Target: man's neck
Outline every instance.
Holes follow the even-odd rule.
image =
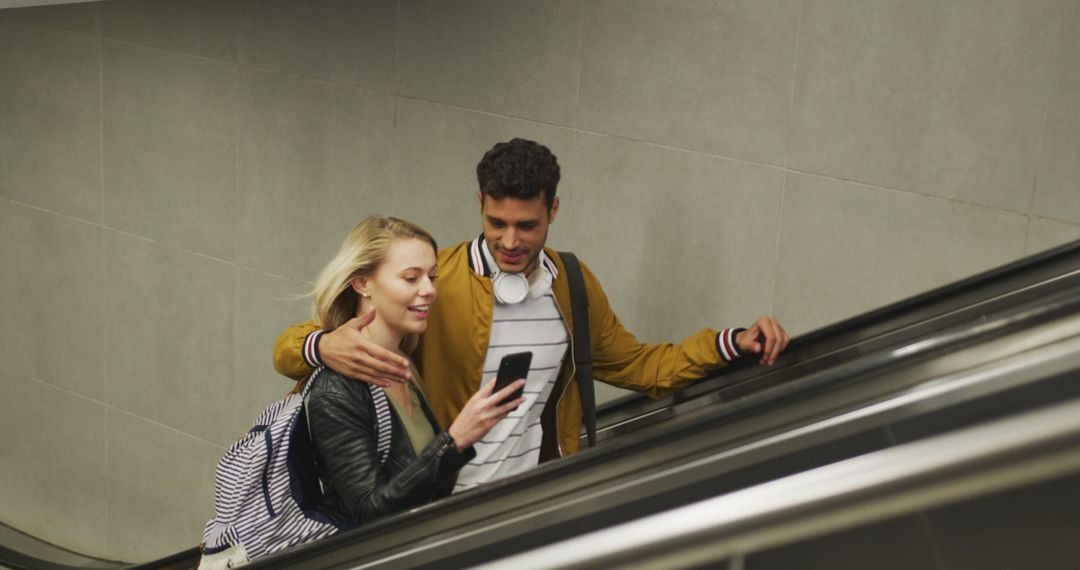
[[[530,277],[535,270],[539,267],[539,255],[537,255],[532,261],[530,265],[526,267],[523,273],[526,277]]]

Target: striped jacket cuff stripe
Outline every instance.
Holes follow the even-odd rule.
[[[325,331],[317,330],[309,334],[305,340],[303,350],[303,357],[306,363],[313,368],[315,368],[323,365],[319,352],[318,345],[319,338]]]
[[[743,356],[739,351],[735,339],[737,334],[745,330],[744,328],[725,328],[718,333],[717,338],[717,344],[718,350],[722,358],[726,362],[731,362]]]

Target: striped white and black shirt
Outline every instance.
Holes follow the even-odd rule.
[[[539,279],[530,279],[533,294],[542,293],[538,296],[531,295],[520,303],[510,305],[496,302],[494,309],[492,326],[482,379],[485,383],[497,373],[500,361],[505,355],[520,352],[532,352],[533,356],[524,391],[525,402],[493,427],[483,439],[473,446],[478,455],[460,471],[455,492],[483,483],[523,472],[538,465],[542,436],[541,415],[552,391],[569,345],[568,330],[548,285],[545,292],[536,290]],[[537,271],[546,271],[554,278],[555,266],[543,252]],[[489,267],[496,267],[485,246],[481,246]]]

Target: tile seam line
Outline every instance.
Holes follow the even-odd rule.
[[[483,116],[515,120],[567,130],[579,134],[606,137],[663,149],[686,153],[697,156],[728,161],[770,169],[857,184],[868,187],[890,190],[982,207],[1026,215],[1026,212],[922,192],[833,175],[825,174],[797,168],[708,152],[703,150],[680,146],[624,135],[591,130],[530,118],[500,113],[403,94],[395,94],[398,98],[436,105],[441,107],[474,113]],[[1060,220],[1069,223],[1076,223],[1066,220]]]
[[[401,0],[395,0],[395,7],[394,36],[394,65],[393,92],[395,95],[400,91],[401,81],[401,66],[400,62],[401,56]]]
[[[964,205],[976,206],[1028,216],[1027,212],[911,190],[894,187],[835,175],[831,175],[785,166],[707,152],[699,149],[684,147],[623,135],[590,130],[536,119],[494,112],[400,93],[396,94],[311,78],[283,72],[252,67],[260,71],[280,74],[301,79],[349,87],[370,92],[393,96],[397,98],[421,102],[489,117],[514,120],[566,130],[576,134],[599,136],[690,154],[697,156],[728,161],[791,173],[800,174],[838,181],[856,184],[867,187],[889,190],[931,198],[936,198]],[[1062,219],[1045,218],[1072,224],[1077,222]]]
[[[687,147],[683,147],[619,134],[591,130],[532,118],[500,113],[409,95],[399,93],[395,95],[400,98],[435,105],[446,108],[469,112],[488,117],[514,120],[566,130],[576,134],[581,134],[606,137],[643,144],[654,147],[688,153],[693,155],[732,161],[766,168],[782,170],[786,167],[781,165],[762,162],[749,159],[722,155]]]
[[[112,406],[106,406],[108,411],[113,411],[149,423],[178,435],[184,436],[198,442],[207,444],[223,450],[227,449],[229,444],[223,445],[190,433],[161,422],[135,413],[125,409]],[[238,438],[244,434],[238,434]]]
[[[57,385],[37,378],[32,375],[14,371],[6,367],[0,367],[0,371],[28,379],[33,382],[47,388],[54,389],[84,401],[84,402],[101,406],[105,412],[114,411],[128,415],[153,424],[178,434],[183,435],[195,440],[225,449],[227,446],[212,441],[159,421],[116,406],[62,386]],[[107,454],[108,447],[106,442]]]
[[[1032,215],[1028,213],[1025,217],[1025,225],[1022,249],[1022,253],[1024,256],[1028,255],[1031,241],[1031,230],[1033,222]]]
[[[779,272],[780,258],[782,245],[784,210],[790,175],[793,171],[790,167],[790,159],[793,133],[794,113],[798,81],[799,50],[801,41],[801,33],[805,17],[806,5],[805,0],[800,0],[798,8],[798,15],[793,53],[791,86],[784,132],[784,153],[777,213],[771,286],[768,300],[769,304],[769,314],[775,315],[777,310],[777,291],[780,279]],[[743,560],[739,557],[740,568]]]
[[[770,292],[768,297],[769,309],[767,314],[776,315],[777,305],[776,292],[778,287],[781,247],[783,232],[783,219],[784,207],[787,189],[787,183],[789,176],[785,173],[781,173],[781,176],[776,219],[777,224],[775,233],[773,265],[772,271]]]
[[[1055,218],[984,204],[910,190],[808,171],[786,168],[715,155],[702,154],[691,151],[686,151],[705,157],[737,162],[792,174],[802,175],[820,179],[846,183],[863,187],[946,201],[960,205],[976,207],[1024,216],[1070,225],[1080,225],[1074,220]],[[177,245],[77,217],[43,207],[7,198],[0,198],[10,203],[42,212],[58,216],[66,219],[126,236],[155,243],[174,250],[188,253],[219,262],[236,265],[237,267],[300,283],[307,283],[307,281],[271,272],[238,262],[217,257],[205,253],[187,249]],[[673,150],[684,150],[673,147],[666,147],[643,141],[632,141]],[[592,133],[568,129],[583,134]]]
[[[109,320],[106,315],[109,297],[108,284],[108,253],[106,231],[100,230],[102,288],[101,293],[102,320],[101,325],[102,367],[101,371],[103,400],[102,405],[102,421],[104,425],[105,473],[107,480],[112,457],[112,449],[110,445],[109,398],[110,394],[109,385],[107,356],[109,352]],[[106,109],[105,98],[106,64],[104,32],[104,19],[101,5],[97,4],[95,12],[96,27],[98,32],[97,41],[99,57],[99,146],[100,216],[101,224],[103,228],[107,218],[106,155],[105,119]],[[106,483],[104,491],[105,501],[105,551],[112,553],[112,529],[113,525],[111,504],[112,498],[111,486]]]
[[[84,225],[93,227],[127,237],[153,243],[172,250],[197,256],[210,260],[235,266],[239,269],[248,270],[300,284],[311,284],[311,282],[272,272],[232,260],[223,259],[205,253],[187,249],[173,244],[156,239],[80,218],[31,204],[29,204],[8,198],[0,198],[5,202],[55,216]]]
[[[1067,2],[1062,2],[1060,6],[1049,48],[1049,59],[1046,70],[1046,91],[1041,123],[1039,129],[1039,135],[1038,144],[1035,156],[1035,170],[1029,195],[1026,206],[1026,213],[1032,214],[1037,200],[1039,185],[1040,165],[1045,147],[1045,142],[1049,128],[1049,115],[1058,82],[1053,72],[1058,60],[1058,51],[1063,41],[1061,37],[1063,26],[1062,21],[1067,14],[1068,6]],[[1025,238],[1025,252],[1027,245],[1027,238]]]
[[[26,379],[37,384],[60,391],[68,395],[72,396],[90,403],[97,404],[108,407],[109,405],[104,401],[74,390],[70,388],[58,385],[41,379],[32,374],[15,371],[5,366],[0,366],[0,371],[17,377]]]
[[[1028,213],[1010,209],[931,194],[818,173],[750,162],[714,155],[696,153],[700,156],[729,160],[782,172],[786,174],[797,174],[825,180],[840,182],[878,190],[883,190],[926,198],[946,201],[959,205],[981,208],[1075,226],[1080,224],[1073,220],[1056,218]],[[234,265],[241,269],[249,270],[299,283],[308,283],[308,281],[268,271],[236,261],[221,258],[201,252],[191,250],[163,241],[105,225],[46,208],[7,198],[0,198],[10,203],[60,217],[83,224],[96,227],[122,235],[154,243],[174,250],[191,254],[215,261]],[[661,147],[679,151],[673,147]]]
[[[243,193],[241,187],[243,179],[242,174],[242,162],[241,157],[243,144],[243,111],[241,107],[242,89],[241,69],[239,63],[233,70],[232,86],[233,90],[233,149],[232,205],[232,215],[233,223],[229,224],[231,228],[231,252],[234,260],[239,257],[240,245],[241,224],[236,222],[240,217],[243,199]]]
[[[785,170],[790,173],[828,180],[837,181],[864,187],[941,200],[961,205],[978,207],[1024,216],[1030,216],[1027,212],[958,199],[957,198],[925,193],[913,190],[899,188],[836,176],[789,168]],[[1076,224],[1076,222],[1070,222],[1062,220],[1066,223]]]
[[[117,45],[128,47],[133,47],[151,50],[156,52],[187,57],[207,62],[237,66],[244,65],[237,61],[207,56],[184,51],[170,49],[128,41],[110,38],[104,36],[99,36],[103,43],[111,43]]]
[[[264,67],[257,65],[207,57],[153,46],[102,38],[106,41],[121,45],[144,48],[166,53],[189,56],[207,61],[233,65],[240,71],[244,69],[349,89],[355,91],[416,101],[453,109],[471,112],[484,116],[515,120],[567,130],[580,134],[609,137],[665,149],[689,153],[700,156],[722,159],[767,168],[803,172],[787,166],[709,152],[698,149],[644,139],[631,136],[588,129],[544,120],[531,117],[498,112],[402,93],[398,90],[384,90],[303,75],[295,72]],[[889,187],[860,182],[869,186]],[[834,177],[839,180],[848,180],[841,177]]]
[[[582,72],[584,65],[584,56],[583,52],[584,42],[584,21],[587,8],[585,2],[579,2],[578,22],[578,26],[576,42],[576,69],[574,106],[572,120],[575,129],[580,125],[581,87]]]
[[[783,164],[785,169],[790,166],[790,159],[792,142],[795,104],[798,84],[798,69],[801,35],[806,9],[806,4],[805,0],[800,0],[798,9],[799,13],[796,27],[796,31],[794,43],[793,58],[791,70],[792,74],[790,94],[785,125],[784,140],[785,139]]]
[[[108,204],[106,180],[106,157],[105,116],[106,112],[105,98],[106,94],[105,85],[105,51],[104,42],[99,36],[97,41],[99,60],[99,119],[98,123],[99,131],[98,135],[100,200],[100,222],[103,227],[106,220],[106,209]],[[105,233],[103,230],[100,237],[101,257],[101,280],[102,286],[101,305],[104,312],[108,302],[108,291],[106,285],[108,281],[107,246]],[[106,361],[103,357],[101,372],[103,387],[103,397],[106,403],[109,398],[109,384],[107,380],[107,366]],[[101,344],[104,355],[108,355],[108,328],[104,319],[101,326]],[[99,4],[95,12],[99,33],[102,29],[101,14],[101,8]],[[106,457],[109,451],[106,444]]]
[[[25,20],[13,15],[8,15],[4,14],[4,10],[0,10],[0,21],[7,21],[15,23],[19,25],[41,30],[44,30],[52,32],[69,34],[100,39],[104,39],[100,32],[100,20],[98,21],[99,27],[99,32],[95,33],[53,26]],[[25,6],[20,8],[34,7],[36,6]],[[11,9],[19,9],[17,8],[8,8]]]

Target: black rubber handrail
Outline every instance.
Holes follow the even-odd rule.
[[[1001,295],[1014,295],[1022,289],[1057,279],[1080,270],[1080,239],[1071,243],[1030,256],[944,286],[826,326],[809,332],[794,339],[785,354],[781,355],[774,369],[779,370],[791,365],[840,351],[907,328],[929,319],[938,318],[958,310],[985,303]],[[654,400],[638,395],[627,395],[598,407],[598,422],[601,440],[610,435],[603,432],[603,428],[636,417],[652,413],[730,384],[747,381],[771,372],[752,365],[752,359],[747,359],[728,368],[715,372],[698,383],[670,397]]]
[[[80,554],[39,539],[0,522],[1,535],[7,538],[7,542],[17,542],[21,548],[17,549],[11,544],[0,543],[0,567],[15,570],[107,570],[127,567],[130,563],[107,560]],[[30,549],[35,550],[35,555],[25,551]]]

